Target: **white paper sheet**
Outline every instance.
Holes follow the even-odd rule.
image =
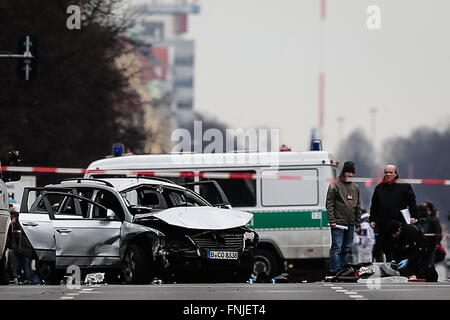
[[[411,220],[411,217],[410,212],[408,208],[402,210],[400,210],[404,218],[406,223],[409,224],[410,224]]]

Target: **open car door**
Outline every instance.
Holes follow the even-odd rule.
[[[46,193],[43,188],[28,188],[27,186],[24,190],[21,206],[18,219],[23,233],[24,232],[32,247],[41,261],[55,261],[55,252],[56,248],[55,243],[54,230],[51,219],[54,213],[50,200],[45,194]],[[36,199],[30,207],[29,205],[29,199],[31,194],[35,193]]]

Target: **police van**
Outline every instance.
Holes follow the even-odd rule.
[[[90,164],[87,169],[86,178],[96,178],[129,175],[131,169],[136,174],[152,171],[164,175],[178,183],[183,183],[197,181],[214,180],[221,186],[232,208],[253,213],[254,217],[249,226],[259,234],[259,243],[255,258],[255,273],[263,272],[270,277],[276,276],[288,268],[303,269],[317,268],[324,271],[328,260],[331,238],[325,203],[327,190],[331,180],[336,179],[338,164],[333,155],[325,151],[317,151],[296,152],[290,151],[261,153],[251,152],[242,153],[188,154],[169,154],[123,155],[98,160]],[[200,195],[211,202],[206,193],[200,189]]]

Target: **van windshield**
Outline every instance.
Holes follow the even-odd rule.
[[[159,185],[161,186],[155,186],[141,186],[140,187],[126,190],[121,193],[130,210],[133,215],[162,210],[174,207],[211,206],[209,203],[193,192],[189,190],[182,190]]]

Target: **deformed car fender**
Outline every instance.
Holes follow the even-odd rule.
[[[138,239],[144,238],[150,242],[152,247],[148,249],[152,251],[153,259],[156,259],[158,254],[158,250],[161,249],[164,243],[164,239],[165,235],[158,230],[142,225],[125,221],[124,221],[122,225],[121,232],[121,241],[119,251],[120,260],[122,261],[124,257],[128,245]]]

